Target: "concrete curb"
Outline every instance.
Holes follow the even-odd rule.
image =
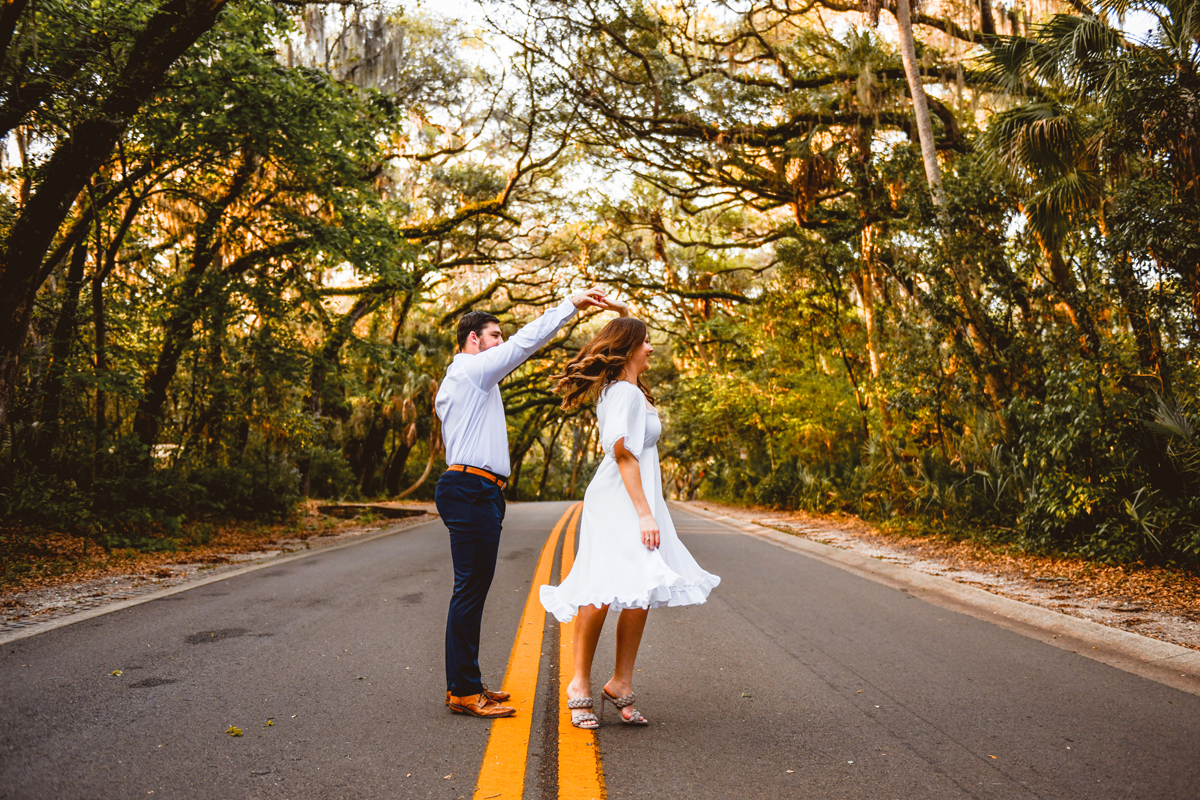
[[[942,577],[925,574],[903,566],[679,503],[672,502],[672,506],[690,514],[716,522],[744,534],[756,537],[868,579],[900,590],[938,606],[982,620],[1031,638],[1200,697],[1200,652],[1004,597]]]
[[[346,548],[418,528],[440,519],[436,514],[430,514],[428,519],[419,523],[387,528],[340,542],[302,551],[272,556],[215,574],[192,578],[173,586],[151,591],[129,598],[56,617],[15,630],[0,634],[0,646],[94,618],[259,570]]]

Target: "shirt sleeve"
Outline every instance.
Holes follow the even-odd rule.
[[[465,372],[480,389],[486,392],[551,340],[565,322],[578,311],[569,299],[543,313],[540,317],[523,327],[501,344],[463,360]]]
[[[604,425],[601,431],[601,445],[604,452],[615,459],[615,442],[624,439],[626,450],[639,459],[644,445],[647,412],[645,396],[637,387],[627,382],[622,381],[613,384],[605,390],[604,401],[606,403]]]

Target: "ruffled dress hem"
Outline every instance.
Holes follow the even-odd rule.
[[[706,573],[703,578],[686,584],[681,580],[671,584],[660,584],[640,594],[622,595],[581,594],[564,601],[559,595],[559,586],[543,585],[539,593],[542,606],[561,623],[571,622],[581,606],[590,605],[599,608],[606,605],[616,611],[632,608],[649,609],[703,604],[711,591],[721,582],[719,576]]]

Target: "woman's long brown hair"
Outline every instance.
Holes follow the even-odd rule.
[[[569,410],[588,400],[596,398],[604,387],[618,380],[626,365],[636,350],[647,340],[647,327],[643,321],[632,317],[622,317],[610,321],[580,352],[566,367],[563,374],[553,377],[557,382],[554,391],[563,395],[562,410]],[[637,386],[653,405],[653,397],[638,377]]]

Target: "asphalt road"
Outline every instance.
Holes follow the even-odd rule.
[[[1188,798],[1200,795],[1200,698],[962,615],[692,515],[680,514],[676,525],[701,564],[724,579],[705,606],[652,613],[639,663],[639,707],[653,723],[647,730],[621,726],[609,716],[597,739],[608,797],[670,798],[769,797],[808,798]],[[437,520],[396,534],[239,576],[7,644],[0,651],[0,798],[471,798],[492,723],[449,714],[443,705],[443,624],[452,578],[445,530]],[[511,504],[485,623],[483,670],[500,685],[542,544],[569,504]],[[554,740],[558,625],[547,624],[524,796],[551,799],[559,794]],[[612,659],[611,620],[597,657],[597,687]]]

